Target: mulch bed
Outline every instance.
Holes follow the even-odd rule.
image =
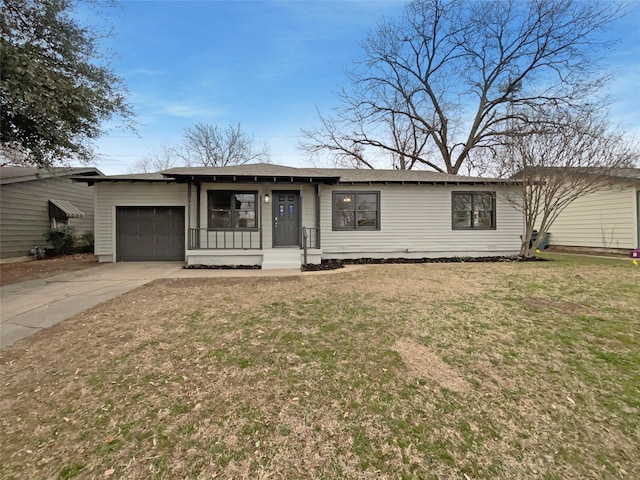
[[[527,258],[520,256],[489,256],[485,257],[455,257],[433,258],[373,258],[343,259],[325,259],[319,264],[308,264],[302,267],[302,271],[322,271],[333,270],[342,268],[346,265],[400,264],[441,263],[485,263],[508,262],[539,261],[547,261],[547,259],[536,257]],[[260,265],[190,265],[183,267],[186,269],[261,269]]]
[[[216,269],[214,270],[223,269],[223,270],[228,269],[249,270],[254,269],[261,269],[260,265],[206,265],[199,264],[195,265],[187,265],[182,268],[187,269]]]
[[[409,264],[432,263],[485,263],[508,262],[537,261],[547,261],[547,259],[536,257],[527,258],[520,256],[489,256],[487,257],[455,257],[433,258],[369,258],[347,259],[343,260],[335,259],[322,260],[321,264],[308,264],[303,267],[303,271],[315,271],[330,270],[342,268],[346,265],[388,264]]]

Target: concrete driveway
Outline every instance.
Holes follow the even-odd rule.
[[[159,278],[168,278],[179,277],[183,271],[181,262],[136,262],[134,263],[109,263],[83,270],[71,272],[43,279],[29,281],[0,287],[0,346],[7,346],[18,340],[57,323],[96,305]]]

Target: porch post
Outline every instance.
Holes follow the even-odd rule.
[[[197,195],[196,202],[196,236],[197,240],[196,247],[199,249],[201,245],[201,218],[200,220],[201,212],[201,183],[198,181],[196,184],[196,197]]]
[[[321,184],[317,182],[316,187],[316,245],[319,250],[321,248],[320,222],[320,208],[321,188]]]
[[[298,230],[297,235],[298,241],[298,245],[300,249],[304,248],[304,239],[302,233],[302,227],[304,227],[303,222],[303,208],[304,202],[303,193],[304,189],[302,183],[299,187],[299,194],[298,217],[298,222],[297,220]]]
[[[192,185],[191,181],[188,181],[187,186],[187,229],[188,235],[187,239],[188,243],[187,245],[187,249],[191,249],[192,245],[192,240],[191,219],[192,189]]]

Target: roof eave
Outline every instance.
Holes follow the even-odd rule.
[[[154,179],[150,178],[146,179],[126,178],[93,177],[71,177],[72,181],[80,183],[83,182],[88,184],[88,186],[92,186],[97,183],[176,183],[174,179],[168,178]]]
[[[424,185],[504,185],[517,185],[523,183],[516,180],[503,180],[499,179],[487,180],[466,180],[462,179],[460,180],[340,180],[337,184],[345,185],[384,184],[401,184]]]
[[[309,183],[338,184],[340,177],[310,176],[267,175],[213,175],[181,174],[162,172],[166,177],[174,179],[178,183],[196,182],[227,183],[261,183],[284,184],[300,184]]]

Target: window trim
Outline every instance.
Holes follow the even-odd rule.
[[[332,231],[381,231],[380,199],[380,191],[370,191],[348,190],[332,190],[332,203],[331,207],[332,217]],[[357,206],[357,196],[363,194],[376,195],[376,225],[373,227],[365,226],[367,227],[359,227],[357,224],[357,214],[354,218],[354,227],[339,227],[336,223],[336,195],[355,195],[355,203]],[[353,211],[357,213],[357,210]]]
[[[258,231],[260,226],[259,217],[259,192],[252,190],[225,190],[207,189],[207,231]],[[241,194],[251,194],[255,195],[254,207],[255,221],[255,227],[211,227],[211,197],[212,193],[232,195]],[[231,212],[235,212],[234,204],[231,200]]]
[[[497,206],[496,197],[496,191],[453,191],[451,197],[451,220],[452,230],[497,230],[496,210]],[[487,227],[485,226],[478,226],[474,225],[474,217],[473,212],[477,211],[474,207],[475,199],[474,201],[475,195],[490,195],[492,200],[491,207],[491,225]],[[471,195],[471,226],[457,226],[455,223],[455,199],[456,195]]]

